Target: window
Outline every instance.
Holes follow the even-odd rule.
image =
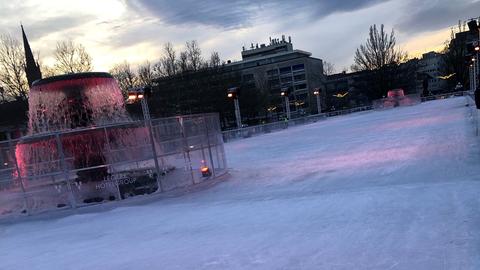
[[[287,82],[288,83],[283,83],[281,84],[281,88],[289,88],[293,85],[292,84]]]
[[[284,74],[292,72],[291,71],[291,67],[283,67],[285,68],[280,68],[280,74]]]
[[[297,74],[299,75],[295,75],[294,78],[295,81],[301,81],[305,80],[306,76],[305,78],[305,74]]]
[[[288,77],[281,78],[281,82],[284,83],[291,82],[292,81],[292,77],[290,76]]]
[[[292,66],[293,71],[302,70],[304,70],[304,64],[299,64]]]

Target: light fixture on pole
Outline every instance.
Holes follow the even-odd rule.
[[[233,99],[235,108],[235,112],[236,124],[238,129],[242,128],[241,119],[240,108],[238,99],[239,93],[240,92],[238,87],[233,87],[228,89],[227,90],[227,97]]]
[[[317,113],[320,114],[321,112],[321,100],[320,102],[321,89],[319,88],[314,88],[314,92],[313,93],[316,97],[317,109]]]
[[[470,88],[468,89],[472,90],[474,89],[473,84],[473,66],[471,63],[469,66],[469,82]]]
[[[473,73],[473,90],[476,90],[477,86],[477,78],[476,80],[478,71],[477,68],[477,64],[475,60],[475,57],[471,57],[473,58],[471,59],[473,68],[472,67]]]
[[[475,51],[477,55],[476,56],[477,61],[475,61],[474,66],[476,66],[476,73],[474,78],[475,84],[476,85],[478,85],[480,82],[480,80],[478,74],[479,73],[478,70],[480,66],[480,59],[478,57],[480,50],[480,36],[479,39],[475,45]],[[480,35],[480,28],[479,30],[479,37]]]
[[[140,101],[141,103],[145,126],[147,127],[149,133],[150,141],[152,149],[153,157],[156,173],[156,179],[159,191],[164,191],[160,179],[160,167],[158,163],[158,157],[155,145],[151,119],[148,105],[147,98],[151,96],[151,88],[148,86],[143,87],[131,88],[128,92],[128,96],[127,103],[131,104]]]
[[[478,79],[479,73],[479,65],[480,39],[480,24],[479,26],[476,19],[471,19],[467,24],[470,32],[477,35],[477,40],[473,42],[474,52],[475,53],[474,57],[476,60],[472,59],[473,63],[474,75],[474,89],[475,91],[478,86],[479,82],[479,77]]]
[[[283,97],[284,97],[286,112],[286,116],[287,120],[290,120],[291,118],[290,108],[289,95],[289,88],[282,88],[281,91],[280,95]]]

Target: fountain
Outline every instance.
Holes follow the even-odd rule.
[[[374,109],[386,109],[398,107],[403,106],[410,106],[415,105],[421,102],[420,95],[416,94],[405,95],[404,90],[402,89],[394,89],[387,92],[387,97],[382,99],[373,100],[372,105]]]
[[[226,173],[226,162],[218,115],[213,113],[200,115],[180,116],[142,121],[134,121],[128,116],[121,91],[113,77],[107,73],[94,72],[70,74],[41,79],[41,71],[34,58],[22,25],[22,33],[26,59],[26,76],[30,87],[28,133],[19,139],[8,139],[0,143],[0,216],[32,214],[59,208],[71,208],[111,200],[121,200],[134,196],[186,187]]]
[[[78,73],[51,77],[35,81],[30,89],[29,102],[29,118],[27,135],[17,139],[0,142],[0,158],[4,166],[0,171],[0,217],[7,215],[32,214],[59,208],[73,208],[113,200],[121,200],[134,196],[187,187],[226,173],[226,162],[221,131],[217,114],[206,114],[154,119],[150,122],[131,120],[127,112],[121,91],[113,77],[107,73]],[[147,127],[152,127],[152,138]]]
[[[68,171],[75,171],[61,177],[68,178],[66,182],[73,180],[76,186],[83,185],[83,189],[94,189],[94,183],[88,182],[100,182],[112,176],[107,167],[115,157],[109,156],[107,145],[119,143],[123,146],[133,144],[146,137],[146,129],[141,126],[129,126],[115,129],[115,133],[107,134],[107,129],[100,129],[96,128],[130,121],[124,105],[124,101],[121,91],[112,76],[107,73],[92,72],[57,76],[44,79],[34,82],[30,91],[29,102],[29,112],[28,135],[22,138],[17,145],[15,154],[18,164],[17,178],[21,187],[31,187],[37,183],[39,178],[50,175]],[[106,190],[108,197],[122,196],[115,193],[114,187]],[[99,192],[81,199],[88,202],[92,200],[92,196],[98,198]],[[142,153],[131,153],[131,155],[146,154]]]

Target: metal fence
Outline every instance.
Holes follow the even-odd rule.
[[[237,139],[245,138],[249,137],[281,130],[286,129],[293,126],[302,125],[312,123],[326,119],[328,117],[350,114],[356,112],[367,111],[372,109],[372,106],[362,106],[364,107],[359,107],[345,110],[341,110],[302,117],[293,119],[286,121],[281,121],[260,125],[254,126],[238,129],[223,131],[223,140],[226,142]]]
[[[224,174],[227,168],[221,131],[217,114],[202,114],[152,120],[153,147],[149,136],[148,127],[143,121],[131,122],[85,129],[77,129],[65,132],[59,132],[23,137],[19,139],[0,142],[0,217],[15,215],[28,215],[55,209],[74,208],[109,201],[116,201],[139,195],[145,195],[193,185]]]
[[[468,105],[469,110],[471,119],[473,123],[476,136],[480,135],[479,134],[479,118],[478,113],[479,115],[479,111],[477,108],[475,103],[475,99],[473,91],[469,92],[465,92],[465,95],[466,101]]]
[[[334,111],[320,114],[306,116],[304,117],[292,119],[288,121],[282,121],[265,124],[238,129],[224,131],[222,132],[224,141],[227,142],[233,140],[255,136],[285,129],[289,127],[312,123],[323,120],[329,117],[348,114],[370,110],[374,109],[375,103],[370,106],[359,107],[343,110]],[[454,97],[467,95],[469,91],[459,91],[455,92],[446,93],[424,97],[420,97],[418,94],[408,95],[406,96],[411,98],[407,103],[410,105],[414,105],[423,102]],[[395,106],[385,106],[382,102],[382,106],[376,106],[376,108],[386,109],[387,108],[392,108]]]
[[[452,92],[439,94],[423,97],[421,99],[422,102],[424,102],[436,100],[449,98],[461,96],[466,96],[470,94],[472,92],[468,91],[454,91],[456,92]]]

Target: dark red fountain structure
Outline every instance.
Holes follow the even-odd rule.
[[[125,108],[125,100],[117,83],[109,73],[79,73],[51,77],[34,81],[30,89],[28,134],[18,139],[3,142],[3,148],[7,155],[5,161],[9,168],[0,171],[0,216],[23,214],[34,214],[53,209],[74,208],[108,201],[119,200],[190,186],[220,175],[225,172],[226,165],[222,138],[217,114],[174,117],[154,120],[150,122],[131,120]]]
[[[132,120],[126,112],[125,100],[117,83],[110,74],[95,72],[69,74],[41,79],[41,74],[22,28],[26,59],[27,79],[30,87],[28,132],[25,136],[0,142],[0,156],[3,166],[0,170],[0,216],[29,215],[60,208],[75,208],[108,201],[119,200],[190,186],[226,173],[226,162],[219,122],[216,114],[182,116],[159,119]],[[142,99],[142,109],[146,107],[146,99]],[[147,108],[143,116],[149,116]]]
[[[387,97],[382,99],[374,100],[372,103],[374,109],[386,109],[398,107],[403,106],[410,106],[415,105],[421,102],[420,95],[416,94],[405,95],[404,90],[402,89],[394,89],[387,92]]]
[[[109,73],[90,72],[56,76],[36,81],[31,87],[29,99],[29,133],[17,144],[16,153],[21,176],[26,177],[45,174],[55,171],[64,170],[72,170],[84,168],[94,168],[83,171],[77,171],[75,178],[78,182],[99,181],[107,175],[106,162],[106,158],[104,154],[105,138],[102,130],[95,129],[90,132],[67,132],[80,129],[84,130],[90,128],[128,121],[129,120],[125,107],[123,97],[117,83]],[[62,137],[58,136],[58,132],[62,132]],[[65,164],[61,164],[63,159]]]

